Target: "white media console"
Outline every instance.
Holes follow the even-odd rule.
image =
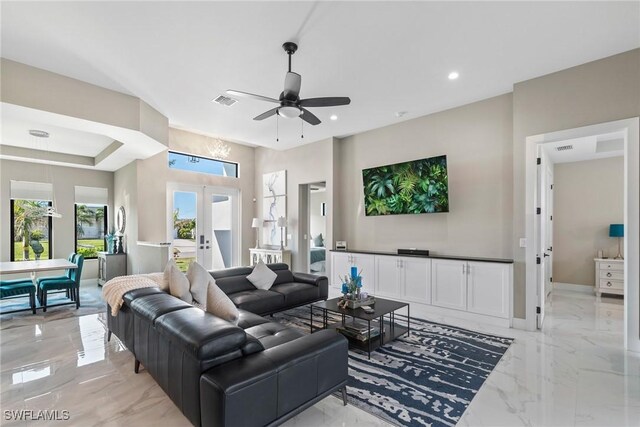
[[[338,296],[341,286],[341,278],[349,274],[352,265],[362,271],[363,289],[370,294],[411,303],[412,313],[426,313],[438,315],[448,315],[511,328],[513,291],[513,261],[501,259],[439,256],[408,256],[382,252],[360,251],[332,251],[331,260],[330,296]]]

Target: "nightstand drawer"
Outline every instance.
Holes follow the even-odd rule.
[[[613,280],[618,280],[623,281],[624,279],[624,274],[623,270],[600,270],[600,279]]]
[[[603,270],[616,270],[623,271],[624,269],[624,264],[621,262],[600,262],[600,269]]]
[[[610,280],[600,279],[600,287],[603,291],[606,289],[612,289],[623,290],[624,288],[624,283],[623,281],[615,280]]]

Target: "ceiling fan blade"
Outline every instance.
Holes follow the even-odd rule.
[[[255,117],[253,120],[263,120],[267,118],[276,114],[278,110],[279,107],[276,107],[261,114]]]
[[[349,97],[322,97],[320,98],[314,98],[304,99],[300,101],[299,105],[303,107],[329,107],[334,106],[349,105],[351,101]]]
[[[303,108],[301,108],[302,112],[301,118],[308,123],[312,125],[317,125],[321,123],[320,119],[313,114],[309,111]]]
[[[235,90],[227,90],[226,93],[231,95],[240,97],[253,99],[263,101],[276,103],[280,104],[280,101],[273,98],[263,96]]]
[[[296,101],[300,92],[301,82],[301,75],[294,72],[288,71],[285,78],[284,89],[283,94],[285,99]]]

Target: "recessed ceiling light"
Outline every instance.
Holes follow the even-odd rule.
[[[458,78],[459,77],[459,73],[455,71],[451,71],[448,76],[449,80],[454,80]]]
[[[45,131],[32,129],[33,130],[29,130],[29,134],[35,137],[44,138],[48,138],[50,134],[49,133]]]
[[[330,116],[330,120],[334,121],[338,119],[338,116],[334,114]]]

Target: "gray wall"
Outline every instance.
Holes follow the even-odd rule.
[[[262,204],[263,200],[262,187],[262,174],[285,169],[287,173],[287,220],[288,224],[287,233],[291,235],[287,248],[292,251],[292,258],[293,270],[304,271],[305,267],[304,259],[298,252],[301,244],[309,246],[308,240],[303,242],[302,235],[306,231],[299,225],[299,199],[300,185],[318,182],[327,182],[327,191],[326,189],[328,204],[327,227],[326,246],[329,248],[333,247],[333,215],[331,209],[332,201],[334,201],[334,167],[333,163],[335,146],[340,143],[332,139],[325,140],[284,151],[279,151],[260,147],[255,149],[255,193],[256,201],[254,213],[258,217],[262,218]]]
[[[108,215],[109,229],[113,223],[114,173],[87,169],[53,166],[45,166],[41,164],[15,161],[2,159],[0,163],[0,222],[0,261],[10,261],[11,240],[10,235],[10,181],[15,180],[39,182],[53,182],[57,210],[62,214],[62,218],[53,218],[53,257],[66,259],[69,254],[75,250],[75,220],[74,216],[75,190],[75,185],[94,187],[107,188],[109,196]],[[97,260],[87,260],[84,265],[82,279],[88,279],[97,278]]]
[[[414,247],[428,249],[436,253],[511,258],[512,212],[512,144],[511,139],[512,102],[511,93],[482,101],[345,138],[340,142],[341,204],[340,220],[342,232],[335,236],[335,240],[346,240],[350,248],[394,251],[398,248]],[[369,217],[364,216],[364,201],[362,169],[434,156],[447,155],[450,213]]]
[[[611,158],[560,164],[555,165],[554,171],[553,254],[553,282],[569,283],[593,286],[595,282],[594,258],[599,249],[603,249],[608,257],[617,255],[617,240],[608,236],[609,223],[623,223],[624,213],[624,157]]]
[[[518,239],[525,236],[525,149],[526,137],[534,135],[639,116],[640,112],[640,49],[635,49],[624,53],[516,84],[514,88],[513,99],[513,235],[512,244],[515,261],[514,269],[515,317],[525,318],[525,249],[519,247]],[[639,141],[630,141],[635,145]]]

